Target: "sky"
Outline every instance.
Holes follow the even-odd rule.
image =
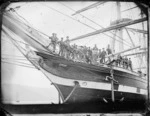
[[[94,3],[97,1],[91,2],[77,1],[79,2],[20,2],[9,5],[6,10],[10,8],[15,8],[16,12],[22,17],[23,17],[22,21],[26,21],[33,27],[41,32],[42,32],[49,36],[53,33],[57,33],[58,38],[64,37],[64,40],[69,35],[70,39],[96,30],[101,29],[101,27],[108,27],[112,21],[116,20],[116,2],[108,2],[79,14],[72,16],[74,12]],[[16,65],[10,63],[15,62],[15,59],[24,59],[24,57],[11,42],[8,37],[6,37],[2,32],[2,59],[3,57],[2,66],[2,84],[9,84],[13,85],[14,84],[19,85],[36,87],[43,88],[48,88],[52,92],[54,96],[58,96],[56,90],[50,83],[51,83],[41,72],[36,69],[32,68],[31,64],[27,61],[24,60],[19,62],[24,62],[29,64],[30,68],[28,67],[24,67]],[[84,45],[92,47],[96,44],[100,48],[106,48],[108,44],[110,44],[111,39],[107,36],[103,34],[99,34],[87,38],[72,42],[71,44]],[[136,5],[133,3],[129,3],[123,2],[125,3],[121,3],[121,17],[125,18],[136,19],[140,18],[140,9],[136,8],[128,12],[123,11]],[[130,33],[132,38],[135,44],[138,45],[142,42],[139,38],[143,38],[143,35],[131,32]],[[124,49],[127,49],[133,46],[126,32],[123,30],[123,36],[125,40],[125,44]],[[16,100],[16,94],[13,94],[18,91],[11,86],[10,87],[10,91],[14,91],[11,93],[14,95],[13,99]],[[140,25],[129,26],[135,28],[142,29],[141,23]],[[112,37],[115,36],[111,33],[106,31],[106,34]],[[56,101],[57,97],[53,97],[52,101]],[[115,44],[118,45],[119,37]],[[96,23],[91,22],[87,18],[88,18]],[[144,27],[146,31],[146,22]],[[15,7],[20,6],[20,9]],[[7,92],[5,92],[7,97]],[[81,23],[87,24],[85,25]],[[137,60],[135,63],[137,64]],[[24,40],[19,40],[22,41]],[[9,65],[8,63],[9,60]]]

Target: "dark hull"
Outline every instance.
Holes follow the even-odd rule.
[[[99,83],[110,84],[111,82],[106,80],[106,76],[110,76],[110,67],[107,67],[103,65],[99,66],[96,66],[84,63],[79,63],[67,60],[58,56],[54,56],[41,53],[37,53],[40,57],[41,55],[44,61],[39,64],[42,68],[51,74],[63,79],[69,79],[83,81],[94,82]],[[140,94],[140,89],[146,89],[146,80],[145,80],[134,73],[129,73],[125,71],[114,69],[114,78],[119,82],[118,84],[114,84],[115,90],[115,103],[122,104],[127,104],[125,103],[132,104],[136,104],[137,102],[142,105],[144,105],[146,100],[146,95],[142,94]],[[108,104],[112,102],[111,94],[111,90],[107,90],[99,88],[100,89],[94,89],[78,87],[69,98],[66,102],[67,103],[85,103],[89,104],[93,103]],[[57,88],[61,93],[61,94],[65,100],[66,99],[73,89],[73,86],[67,86],[60,84],[56,82],[53,82]],[[118,90],[119,85],[123,85],[132,87],[137,88],[136,93],[119,91]]]
[[[103,103],[110,104],[111,104],[112,100],[111,95],[111,91],[107,90],[101,90],[81,88],[77,88],[70,97],[67,101],[67,103],[85,103],[89,104],[93,103],[95,104],[99,103],[100,105],[100,103],[105,104]],[[123,92],[119,92],[115,91],[114,96],[115,94],[115,102],[121,104],[127,103],[131,104],[135,103],[133,104],[139,103],[144,105],[145,103],[146,96],[139,94]],[[62,93],[65,99],[66,97],[67,99],[67,97],[73,89],[73,87],[58,85],[57,85]]]

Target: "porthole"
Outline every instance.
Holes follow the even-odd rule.
[[[83,82],[82,85],[85,86],[87,85],[87,82]]]

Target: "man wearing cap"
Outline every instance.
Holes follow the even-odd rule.
[[[98,55],[98,49],[96,45],[96,43],[92,51],[93,55],[92,53],[93,61],[94,65],[97,61]]]
[[[51,39],[51,43],[46,47],[48,48],[51,44],[53,48],[53,52],[55,52],[56,48],[56,45],[58,41],[58,39],[56,33],[52,33],[52,36],[48,38]]]
[[[110,49],[110,45],[108,43],[108,46],[106,50],[108,55],[112,54],[112,50]]]
[[[70,49],[69,51],[70,47],[70,43],[69,36],[67,36],[66,39],[65,43],[66,55],[67,60],[68,59],[70,55]]]
[[[105,59],[106,53],[105,49],[103,47],[103,50],[101,54],[101,63],[105,63]]]
[[[98,54],[99,61],[101,64],[101,52],[102,54],[101,49],[99,49]]]
[[[133,69],[132,68],[132,63],[131,58],[129,58],[128,63],[128,65],[132,72]]]
[[[61,41],[59,43],[59,50],[60,48],[59,53],[60,56],[64,56],[64,45],[63,38],[61,38]]]
[[[108,55],[112,54],[112,50],[110,49],[110,45],[108,43],[108,46],[106,50],[107,51],[107,55]],[[108,61],[111,62],[111,58],[109,57],[108,56]]]

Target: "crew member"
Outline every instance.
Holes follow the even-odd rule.
[[[93,55],[93,63],[95,64],[97,60],[98,56],[98,49],[96,45],[95,43],[95,45],[92,51],[94,51],[91,53],[93,53],[92,57]]]
[[[75,44],[73,45],[72,46],[73,52],[72,53],[72,57],[75,62],[77,58],[77,45]]]
[[[99,49],[98,56],[100,64],[101,62],[100,63],[101,58],[101,52],[102,54],[101,49]]]
[[[108,48],[106,50],[108,55],[111,54],[112,54],[112,50],[110,49],[110,45],[108,43]]]
[[[92,51],[90,47],[88,49],[88,56],[91,64],[92,56]]]
[[[128,69],[128,58],[126,56],[125,61],[125,68]]]
[[[63,38],[61,38],[61,41],[59,43],[60,51],[59,49],[59,54],[60,56],[64,56],[64,45]]]
[[[48,48],[51,44],[53,48],[53,52],[55,52],[56,48],[56,46],[58,39],[56,34],[54,33],[53,32],[51,37],[48,37],[51,39],[51,43],[46,47]]]
[[[87,51],[87,47],[85,45],[83,48],[84,59],[86,60]]]
[[[124,57],[122,59],[122,63],[124,69],[126,66],[126,62]]]
[[[66,39],[65,43],[66,53],[66,58],[69,59],[71,53],[70,52],[70,43],[69,36],[67,36]]]
[[[121,63],[120,59],[120,55],[121,54],[117,55],[116,64],[116,66],[120,66],[120,61]]]
[[[119,66],[122,67],[123,67],[123,58],[120,54],[119,61]]]
[[[103,47],[103,50],[101,54],[101,63],[105,63],[105,59],[106,53],[105,49]]]
[[[90,49],[90,47],[87,48],[86,61],[87,63],[91,64],[91,60],[92,52]]]
[[[91,62],[88,52],[87,52],[85,56],[86,62],[90,64],[91,64]]]
[[[128,65],[132,72],[133,69],[132,68],[132,62],[130,57],[128,62],[129,64]]]

